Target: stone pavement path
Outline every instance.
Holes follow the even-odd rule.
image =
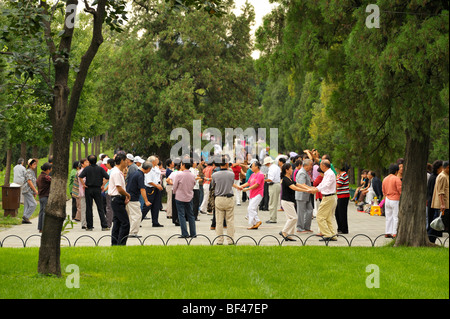
[[[260,211],[259,216],[263,223],[258,230],[249,230],[246,218],[248,201],[241,206],[235,206],[235,241],[238,241],[238,245],[278,245],[282,242],[282,246],[319,245],[325,246],[325,242],[320,242],[319,237],[306,234],[295,233],[298,237],[296,242],[284,242],[279,233],[283,227],[286,219],[284,211],[278,211],[278,222],[274,224],[265,224],[270,214],[266,211]],[[340,235],[337,241],[329,242],[328,246],[348,246],[350,242],[352,246],[371,246],[375,240],[375,246],[382,246],[392,241],[383,237],[385,226],[385,217],[379,216],[370,216],[369,214],[357,212],[355,205],[350,202],[348,212],[349,234]],[[128,238],[127,245],[164,245],[185,245],[189,243],[184,239],[179,239],[177,235],[181,233],[180,228],[172,224],[171,219],[166,219],[166,212],[160,212],[159,222],[165,226],[161,228],[153,228],[150,220],[143,220],[139,233],[142,237],[140,239]],[[94,230],[89,232],[81,228],[81,223],[75,224],[73,228],[67,231],[61,241],[61,246],[96,246],[111,246],[111,231],[101,231],[98,215],[94,203]],[[35,218],[30,225],[21,225],[0,229],[0,242],[3,247],[29,247],[38,247],[40,243],[40,235],[37,229],[37,218]],[[200,221],[196,223],[198,237],[190,240],[190,245],[210,245],[216,237],[215,231],[210,229],[212,216],[210,215],[199,214]],[[318,232],[317,221],[313,218],[312,227],[314,234]],[[71,212],[71,201],[67,201],[67,212]],[[442,243],[447,238],[443,236]]]

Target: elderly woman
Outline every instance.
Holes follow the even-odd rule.
[[[245,192],[249,191],[249,199],[250,199],[248,207],[248,220],[250,227],[247,229],[252,230],[256,230],[261,224],[258,214],[258,207],[263,197],[264,191],[264,174],[260,172],[261,163],[257,161],[251,165],[251,169],[253,173],[246,184],[240,186],[240,189]]]
[[[45,214],[45,208],[47,204],[49,195],[51,182],[51,178],[50,174],[52,170],[52,165],[49,163],[45,163],[41,168],[41,173],[37,179],[36,183],[38,187],[39,193],[40,210],[39,214],[38,223],[38,231],[42,233]]]
[[[22,221],[22,224],[31,224],[30,218],[36,209],[37,205],[35,198],[38,194],[36,182],[36,177],[35,172],[38,163],[36,159],[29,159],[28,162],[27,169],[25,175],[25,183],[23,187],[22,193],[24,198],[24,209]]]

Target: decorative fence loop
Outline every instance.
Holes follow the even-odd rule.
[[[157,235],[152,235],[154,234],[146,236],[142,242],[142,245],[144,245],[146,240],[151,237],[155,237],[160,239],[165,247],[166,245],[166,243],[165,243],[163,238]]]
[[[248,238],[252,239],[256,246],[258,246],[258,244],[254,238],[250,236],[246,235],[240,237],[236,240],[235,244],[237,245],[239,241],[243,238]]]
[[[276,236],[272,235],[266,235],[262,237],[258,242],[258,246],[260,246],[262,240],[268,237],[272,237],[275,238],[275,239],[278,243],[279,247],[281,244],[279,240]]]
[[[170,236],[166,242],[166,246],[167,246],[170,240],[174,237],[181,237],[181,234],[176,234],[171,236]],[[188,239],[183,237],[183,240],[184,238],[187,244],[188,245],[189,245],[189,241],[187,240]]]
[[[192,241],[193,240],[199,237],[203,237],[207,239],[210,245],[212,245],[212,243],[210,239],[205,235],[201,234],[197,234],[196,237],[191,237],[188,244],[190,245]]]
[[[349,244],[350,247],[352,243],[355,238],[361,236],[365,237],[369,239],[372,247],[374,246],[374,243],[370,237],[364,234],[358,234],[354,236],[353,236]]]
[[[218,238],[225,237],[229,238],[230,240],[231,238],[232,244],[232,245],[236,245],[236,243],[231,236],[229,236],[225,234],[217,236],[213,239],[213,240],[211,244],[213,246],[215,242]]]
[[[23,245],[23,247],[25,247],[25,243],[23,239],[20,236],[16,235],[9,235],[7,236],[3,239],[3,240],[0,245],[0,247],[3,247],[4,243],[5,242],[7,238],[13,237],[18,238],[20,239]]]
[[[88,235],[83,235],[79,237],[75,240],[74,245],[75,248],[77,242],[82,238],[86,237],[92,239],[95,245],[96,246],[97,246],[97,242],[96,241],[92,236]]]

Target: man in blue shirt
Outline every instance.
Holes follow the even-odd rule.
[[[130,222],[130,233],[129,237],[139,238],[138,233],[141,221],[142,221],[142,215],[140,202],[139,200],[141,195],[144,200],[145,206],[150,208],[151,204],[148,199],[145,184],[145,174],[149,173],[152,168],[152,163],[148,162],[144,162],[140,168],[137,171],[130,175],[128,182],[126,186],[126,190],[130,195],[130,200],[126,207]]]

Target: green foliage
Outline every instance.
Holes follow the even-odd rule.
[[[130,21],[129,28],[121,39],[108,49],[109,54],[102,59],[104,67],[99,68],[100,83],[99,92],[100,103],[109,120],[109,131],[114,132],[112,139],[113,143],[142,154],[156,153],[167,156],[171,148],[170,133],[174,128],[182,127],[192,131],[192,120],[201,118],[203,127],[215,127],[223,129],[227,127],[247,127],[256,122],[256,81],[251,55],[250,24],[255,20],[252,6],[247,6],[243,14],[238,17],[231,13],[231,1],[225,15],[214,15],[202,10],[192,10],[186,13],[179,13],[156,1],[146,1],[147,6],[139,5],[135,7],[136,16]]]
[[[383,167],[402,156],[405,149],[405,131],[412,138],[419,140],[431,135],[430,161],[448,154],[448,74],[449,70],[448,31],[448,2],[418,1],[397,2],[380,0],[376,2],[381,11],[380,29],[367,27],[365,7],[374,1],[363,1],[357,8],[352,1],[296,1],[278,1],[280,6],[264,19],[264,24],[257,32],[257,48],[263,51],[257,65],[264,79],[268,78],[272,82],[284,83],[287,76],[291,82],[287,87],[306,86],[308,79],[306,75],[311,73],[322,82],[320,89],[309,91],[311,101],[318,101],[324,89],[328,90],[325,101],[314,106],[312,116],[303,117],[293,116],[290,121],[293,126],[307,126],[312,137],[310,147],[316,147],[330,153],[333,159],[376,169]],[[299,111],[308,114],[308,99],[300,99]],[[265,109],[273,113],[278,106],[269,100],[263,101]],[[289,90],[294,94],[305,94],[305,91]],[[305,139],[296,148],[304,148]]]

